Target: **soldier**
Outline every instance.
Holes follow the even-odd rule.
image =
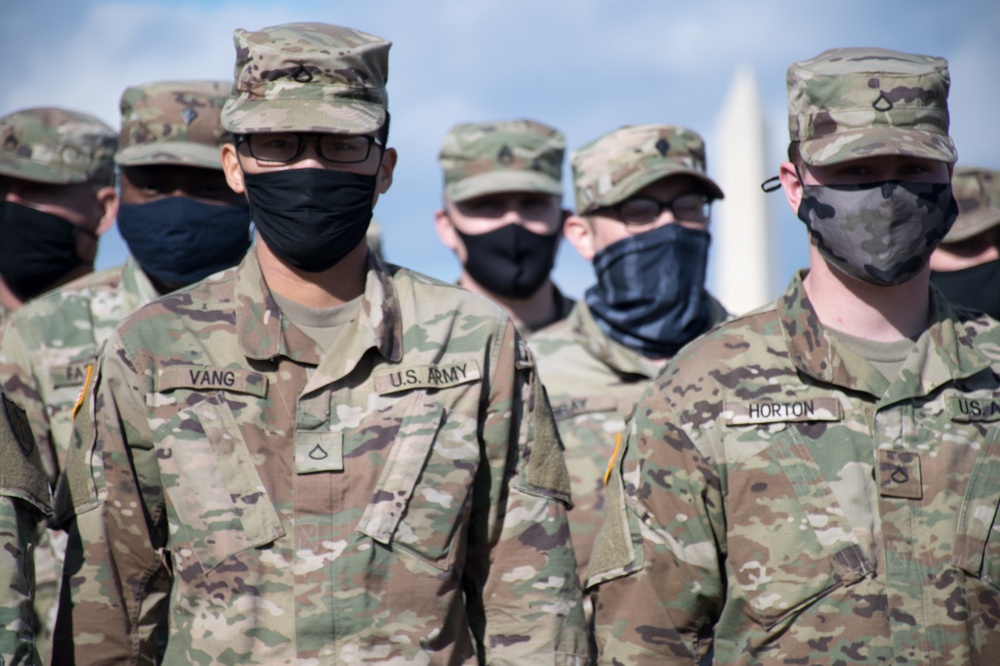
[[[223,147],[222,162],[230,187],[247,195],[258,240],[241,265],[156,301],[131,316],[114,333],[84,394],[58,502],[76,507],[64,579],[71,623],[74,655],[55,653],[65,662],[151,660],[158,609],[169,603],[169,637],[163,660],[167,664],[404,661],[446,663],[581,663],[586,651],[581,604],[565,511],[570,486],[551,414],[534,374],[532,359],[503,311],[473,294],[382,262],[369,252],[364,239],[375,201],[389,189],[397,156],[387,143],[387,40],[349,29],[314,22],[235,32],[237,85],[221,116],[234,141]]]
[[[599,282],[589,289],[568,318],[534,335],[529,343],[552,405],[565,449],[575,503],[569,516],[574,547],[582,577],[601,521],[605,472],[616,442],[643,389],[662,366],[680,347],[726,317],[725,310],[704,288],[709,239],[710,205],[724,196],[718,185],[705,174],[705,149],[701,137],[687,128],[665,125],[624,126],[585,145],[572,156],[577,215],[567,218],[564,235],[584,259],[592,262]]]
[[[928,259],[958,214],[949,181],[956,154],[948,129],[949,72],[944,59],[869,48],[832,49],[788,68],[790,156],[779,172],[788,203],[809,228],[810,270],[798,273],[778,302],[723,324],[676,355],[641,398],[608,493],[606,519],[590,561],[588,584],[596,588],[597,633],[604,664],[693,664],[714,646],[714,664],[988,664],[1000,653],[1000,347],[1000,324],[984,316],[953,308],[929,286]]]
[[[228,136],[218,118],[232,85],[224,81],[169,81],[130,87],[122,94],[120,148],[114,158],[120,168],[120,204],[117,217],[118,227],[131,252],[124,265],[81,277],[30,302],[7,318],[0,333],[0,382],[10,397],[26,410],[50,482],[56,484],[69,443],[74,405],[99,348],[122,318],[154,298],[239,262],[249,246],[249,213],[243,197],[230,190],[221,169],[220,150]],[[57,532],[50,532],[37,549],[39,649],[43,659],[47,656],[64,538]]]
[[[996,319],[1000,319],[1000,172],[978,167],[957,167],[952,182],[959,209],[959,215],[953,227],[930,258],[931,282],[946,295],[951,302],[984,312]]]
[[[435,226],[442,243],[454,252],[461,262],[460,286],[494,301],[504,308],[524,335],[567,317],[574,303],[558,290],[550,278],[564,221],[569,214],[561,206],[562,187],[561,178],[565,139],[559,131],[537,122],[523,119],[488,123],[468,123],[454,126],[445,137],[439,156],[444,175],[444,207],[435,213]]]
[[[112,129],[93,116],[60,108],[32,108],[18,111],[0,118],[0,190],[4,194],[0,216],[0,316],[18,308],[26,301],[48,290],[93,271],[98,237],[113,224],[117,210],[113,156],[117,146],[117,136]]]
[[[53,512],[50,491],[25,413],[0,391],[0,501],[0,605],[0,664],[13,666],[41,664],[35,648],[32,603],[34,588],[34,568],[32,554],[39,523]]]

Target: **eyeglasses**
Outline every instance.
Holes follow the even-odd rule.
[[[604,209],[615,213],[615,217],[627,225],[640,226],[650,224],[656,221],[664,210],[669,210],[676,220],[700,223],[705,223],[709,221],[712,198],[702,194],[691,193],[679,196],[670,201],[663,202],[652,198],[639,196],[631,198],[618,204]]]
[[[307,139],[314,141],[320,158],[327,162],[339,164],[353,164],[365,162],[369,157],[373,144],[382,147],[382,142],[377,138],[366,135],[310,134],[288,132],[282,133],[242,134],[235,136],[235,145],[246,144],[251,157],[261,162],[282,163],[292,162],[302,154]]]

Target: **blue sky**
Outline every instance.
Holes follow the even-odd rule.
[[[118,98],[126,85],[174,78],[231,78],[234,58],[231,31],[293,21],[322,21],[351,26],[391,40],[389,91],[393,119],[391,140],[400,155],[394,185],[375,210],[384,230],[387,258],[448,281],[457,278],[459,265],[434,235],[432,220],[441,198],[441,176],[435,159],[442,138],[453,123],[529,116],[562,129],[571,150],[621,125],[653,122],[688,125],[706,137],[710,168],[725,147],[712,142],[720,106],[737,67],[751,67],[759,85],[767,127],[768,162],[776,174],[787,140],[784,75],[789,64],[836,46],[876,46],[947,57],[950,63],[952,131],[962,163],[1000,168],[1000,132],[994,119],[1000,104],[1000,39],[1000,3],[984,0],[950,3],[928,0],[810,2],[779,0],[704,0],[694,3],[654,0],[284,0],[280,2],[168,0],[33,0],[6,7],[0,27],[0,57],[7,65],[0,74],[0,113],[30,106],[56,105],[87,111],[118,127]],[[775,295],[807,257],[802,226],[775,192],[772,242],[777,251]],[[565,244],[557,262],[556,279],[566,292],[578,296],[592,281],[592,270]],[[121,262],[126,249],[114,230],[103,239],[98,263],[101,268]],[[571,204],[568,167],[563,181]]]

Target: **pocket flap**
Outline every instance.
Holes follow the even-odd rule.
[[[371,500],[365,509],[357,527],[358,531],[385,545],[389,544],[401,520],[419,479],[442,421],[444,410],[442,405],[427,406],[422,400],[416,399],[402,421],[394,444],[380,476]]]

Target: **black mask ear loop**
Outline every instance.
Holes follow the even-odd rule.
[[[762,182],[760,186],[763,192],[768,193],[775,191],[781,188],[780,177],[778,176],[774,176],[769,178]]]
[[[780,182],[780,176],[773,176],[762,182],[760,186],[763,192],[768,193],[775,191],[781,188],[782,186]],[[804,183],[797,163],[793,163],[796,175],[800,183]]]

